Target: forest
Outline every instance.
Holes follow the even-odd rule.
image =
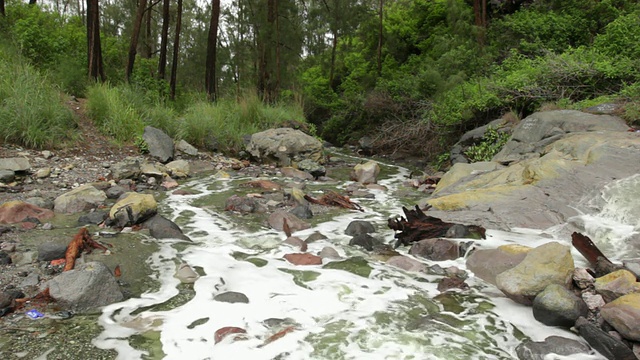
[[[541,109],[582,109],[596,104],[613,102],[621,105],[619,113],[631,126],[640,125],[640,5],[634,0],[215,0],[28,0],[0,0],[0,141],[37,148],[73,143],[76,120],[65,105],[69,97],[86,100],[87,114],[101,130],[118,142],[138,143],[145,125],[161,128],[170,135],[204,148],[213,136],[224,152],[235,154],[242,150],[242,135],[284,124],[298,127],[337,146],[356,143],[364,134],[371,136],[376,153],[419,156],[436,163],[446,158],[447,149],[463,132],[501,117],[512,122]]]

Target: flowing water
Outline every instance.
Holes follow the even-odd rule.
[[[552,334],[579,339],[569,331],[543,326],[534,319],[530,309],[508,300],[494,287],[472,277],[467,280],[472,290],[462,293],[452,292],[441,294],[436,289],[439,276],[422,273],[411,273],[391,267],[348,245],[350,237],[343,233],[349,222],[360,219],[372,222],[377,228],[376,237],[392,243],[394,233],[387,228],[387,219],[400,215],[402,206],[413,206],[393,195],[410,173],[406,168],[384,165],[387,176],[380,182],[388,191],[371,190],[375,198],[353,198],[364,208],[364,212],[341,210],[323,222],[312,218],[312,228],[293,234],[303,239],[315,232],[323,233],[328,239],[310,243],[308,252],[316,253],[326,246],[333,246],[344,259],[357,259],[356,270],[349,271],[321,266],[295,266],[282,259],[284,254],[298,251],[283,243],[285,235],[244,217],[223,212],[220,205],[247,179],[211,177],[195,180],[182,186],[196,191],[195,195],[169,196],[163,203],[163,214],[177,222],[193,240],[192,244],[171,240],[159,240],[160,250],[149,261],[161,285],[158,290],[106,307],[99,321],[105,329],[93,343],[101,348],[118,350],[118,359],[369,359],[514,359],[516,346],[527,338],[539,341]],[[619,250],[610,257],[615,260],[639,255],[624,240],[639,231],[640,205],[631,199],[640,199],[640,175],[616,182],[605,188],[597,199],[584,199],[593,212],[571,220],[584,226],[585,232],[597,242]],[[517,229],[513,232],[488,230],[482,247],[492,247],[507,243],[517,243],[535,246],[551,241],[554,231]],[[179,263],[188,263],[201,275],[193,285],[181,284],[174,274]],[[230,336],[215,345],[213,336],[217,329],[229,326],[246,329],[242,340]],[[213,296],[226,291],[240,292],[247,296],[249,303],[230,303],[215,301]],[[443,268],[453,265],[464,269],[464,259],[438,263]],[[266,339],[282,330],[293,328],[284,336],[271,342]],[[582,355],[574,359],[600,359],[600,355]],[[584,260],[576,253],[577,266]],[[317,184],[306,190],[318,189]]]

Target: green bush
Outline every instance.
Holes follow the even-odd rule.
[[[486,130],[480,143],[471,146],[464,152],[470,162],[489,161],[502,149],[509,139],[510,135],[506,132],[501,132],[497,129],[495,127],[489,126]]]
[[[619,17],[615,20],[607,25],[604,33],[597,36],[594,42],[594,47],[598,50],[610,56],[615,57],[623,56],[638,61],[640,58],[640,11],[635,12],[624,16]]]
[[[63,103],[63,96],[58,89],[51,85],[47,78],[39,73],[36,69],[29,65],[13,50],[4,46],[0,46],[0,73],[12,75],[0,77],[0,140],[34,148],[48,148],[63,145],[65,141],[72,139],[73,135],[72,131],[77,125],[72,113]]]

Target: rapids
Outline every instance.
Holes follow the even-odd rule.
[[[326,246],[333,246],[343,258],[359,256],[367,259],[369,275],[318,266],[295,266],[282,259],[283,255],[299,251],[283,243],[285,235],[249,218],[225,213],[222,209],[224,202],[246,178],[200,178],[181,185],[198,193],[193,195],[171,195],[163,201],[161,213],[178,223],[193,240],[190,244],[175,240],[158,240],[161,249],[149,260],[160,289],[105,307],[99,321],[104,330],[93,342],[97,347],[117,350],[119,359],[292,359],[515,359],[515,346],[528,338],[539,341],[550,335],[580,339],[571,332],[542,325],[535,320],[530,309],[505,298],[498,289],[469,275],[470,291],[441,293],[435,289],[440,276],[423,273],[410,273],[387,265],[348,245],[350,238],[343,231],[352,220],[368,220],[376,226],[376,237],[392,244],[394,233],[387,228],[387,219],[401,214],[401,207],[414,205],[397,194],[410,172],[402,167],[382,164],[387,175],[379,181],[388,191],[372,190],[374,198],[352,198],[364,208],[364,212],[342,210],[325,220],[311,219],[312,228],[293,234],[303,239],[315,232],[323,233],[328,239],[310,243],[308,253],[316,253]],[[625,241],[639,230],[640,175],[610,184],[594,198],[582,200],[592,211],[572,220],[570,225],[580,227],[604,249],[619,249],[610,257],[616,261],[638,255]],[[516,229],[511,232],[487,230],[487,239],[478,242],[478,246],[493,247],[510,242],[535,246],[554,240],[570,244],[557,228],[544,230]],[[193,285],[181,284],[174,274],[179,263],[187,263],[201,275]],[[231,335],[215,345],[215,331],[228,325],[246,329],[245,339],[233,341]],[[214,295],[227,291],[241,292],[248,297],[249,303],[226,303],[213,300]],[[294,330],[270,343],[264,341],[289,325]],[[443,268],[454,266],[464,269],[465,265],[462,259],[437,263]],[[579,253],[573,252],[577,267],[586,265]],[[305,191],[316,191],[321,184],[313,183]],[[601,359],[596,355],[581,355],[579,359]],[[428,266],[436,263],[423,260]]]

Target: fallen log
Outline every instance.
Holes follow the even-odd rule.
[[[619,264],[615,264],[609,260],[593,242],[589,237],[574,231],[571,236],[572,238],[572,245],[581,253],[594,269],[594,274],[596,278],[621,269],[625,269],[625,267]]]
[[[398,232],[394,236],[397,240],[394,246],[396,248],[402,245],[407,246],[414,242],[430,238],[451,237],[486,238],[486,229],[480,226],[474,225],[465,225],[446,222],[438,218],[427,215],[416,205],[414,210],[409,210],[403,206],[404,217],[388,220],[388,227]]]
[[[65,258],[66,262],[63,271],[68,271],[73,269],[75,265],[75,261],[80,255],[82,251],[86,251],[90,254],[93,249],[100,249],[105,251],[109,250],[106,247],[93,240],[87,229],[83,227],[74,237],[67,247],[65,254]]]
[[[324,195],[319,198],[315,199],[308,195],[304,195],[304,199],[305,199],[311,203],[328,206],[336,206],[353,210],[364,211],[360,205],[351,201],[348,197],[339,194],[333,191],[329,190]]]

